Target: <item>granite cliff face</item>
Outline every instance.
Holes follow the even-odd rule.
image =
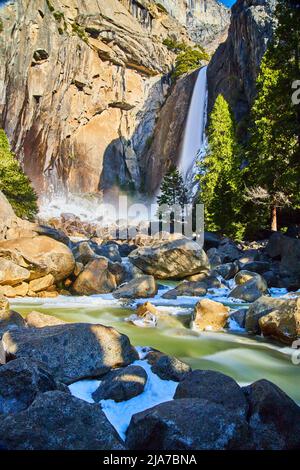
[[[271,39],[273,34],[275,24],[274,15],[276,4],[276,0],[238,0],[232,9],[232,16],[227,40],[219,46],[208,67],[209,111],[211,110],[217,96],[221,93],[230,104],[234,112],[236,118],[239,122],[248,112],[256,93],[255,83],[259,71],[261,60],[267,48],[268,43]]]
[[[145,151],[149,146],[159,114],[168,94],[170,84],[168,76],[176,56],[163,45],[163,40],[168,37],[180,41],[191,42],[185,24],[169,14],[165,8],[149,0],[16,0],[0,9],[3,30],[0,34],[0,101],[0,124],[7,133],[14,151],[40,193],[51,188],[56,192],[63,186],[74,192],[95,192],[116,186],[139,189],[141,185],[141,173],[145,167]]]
[[[190,39],[199,44],[205,44],[206,49],[210,52],[214,51],[219,43],[224,41],[226,38],[230,21],[230,10],[221,3],[215,0],[155,0],[157,4],[162,5],[168,11],[170,15],[176,18],[180,24],[186,26]]]

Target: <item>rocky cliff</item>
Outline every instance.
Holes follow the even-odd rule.
[[[238,121],[240,121],[249,111],[250,106],[253,101],[256,92],[255,85],[256,79],[259,71],[261,60],[267,48],[268,42],[271,40],[275,25],[274,14],[276,4],[276,0],[238,0],[232,9],[232,16],[227,40],[219,46],[210,63],[208,69],[209,103],[209,109],[210,111],[218,94],[222,93],[231,106]]]
[[[3,26],[0,35],[0,58],[2,66],[0,70],[0,125],[6,130],[14,151],[40,193],[50,187],[56,192],[63,186],[74,192],[94,192],[116,186],[139,189],[141,182],[141,169],[145,168],[144,159],[145,151],[149,146],[161,108],[166,99],[170,85],[168,77],[176,56],[163,45],[163,40],[168,37],[180,41],[190,41],[186,26],[162,6],[150,0],[17,0],[0,9],[0,17]]]
[[[155,0],[157,4],[161,5],[167,10],[169,14],[177,19],[181,25],[186,26],[189,37],[196,43],[205,44],[207,50],[214,51],[219,43],[224,41],[226,38],[230,21],[230,10],[218,1],[214,0]]]

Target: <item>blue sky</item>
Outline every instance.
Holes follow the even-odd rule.
[[[225,4],[225,5],[229,7],[233,5],[234,4],[236,0],[221,0],[221,2]]]

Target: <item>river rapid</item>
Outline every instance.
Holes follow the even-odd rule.
[[[137,304],[145,302],[145,298],[127,303],[114,299],[111,295],[97,295],[88,297],[60,296],[56,298],[37,298],[15,299],[12,303],[12,308],[25,315],[33,310],[52,315],[68,322],[76,322],[99,323],[110,326],[127,335],[134,346],[148,346],[174,356],[191,365],[193,369],[209,369],[222,372],[232,377],[241,385],[246,385],[262,378],[268,379],[276,384],[300,405],[300,365],[294,365],[291,359],[291,355],[294,350],[261,337],[248,335],[234,323],[230,323],[230,329],[223,332],[199,332],[191,327],[191,319],[194,305],[200,299],[195,297],[179,297],[175,300],[162,299],[162,294],[172,286],[164,284],[159,291],[156,297],[149,300],[158,307],[161,313],[156,327],[146,327],[135,325],[126,320],[133,314]],[[229,305],[233,310],[247,305],[233,303],[219,291],[208,294],[209,298],[222,301],[225,305]]]

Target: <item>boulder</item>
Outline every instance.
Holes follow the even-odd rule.
[[[13,287],[14,293],[16,297],[25,297],[29,292],[29,284],[25,282],[22,282],[22,283],[18,285]]]
[[[231,263],[227,263],[219,265],[214,267],[213,274],[215,274],[221,276],[226,280],[229,280],[233,278],[239,270],[239,266],[238,263],[234,262],[229,262]]]
[[[240,271],[235,275],[234,280],[237,285],[242,285],[249,281],[258,276],[258,274],[251,271],[248,271],[243,269],[243,270]]]
[[[10,306],[9,302],[5,296],[0,296],[0,312],[8,312],[10,310]]]
[[[286,303],[286,299],[279,299],[273,298],[266,296],[262,296],[252,304],[249,308],[246,315],[246,321],[245,325],[246,329],[249,333],[256,334],[260,334],[259,319],[264,316],[275,310],[276,310],[282,306]]]
[[[155,315],[159,315],[159,310],[148,301],[138,307],[136,311],[136,313],[139,317],[143,317],[150,313],[151,314]]]
[[[228,239],[222,239],[217,252],[220,257],[221,257],[222,261],[222,263],[229,263],[233,262],[237,260],[242,256],[242,252],[232,240]]]
[[[97,246],[96,245],[94,249],[97,255],[106,257],[107,258],[112,262],[122,262],[122,259],[120,255],[119,248],[117,244],[111,244],[113,243],[109,244],[108,244]]]
[[[269,271],[271,268],[271,263],[267,261],[250,261],[252,262],[245,263],[243,266],[243,270],[244,270],[260,274],[262,274],[265,272]]]
[[[149,246],[139,248],[130,253],[129,258],[131,262],[145,273],[152,275],[160,279],[168,279],[173,278],[181,279],[208,269],[209,265],[208,259],[203,249],[197,243],[184,238],[172,241],[156,242]]]
[[[4,296],[8,298],[13,298],[17,295],[15,290],[12,286],[8,286],[9,285],[5,286],[0,286],[0,296]]]
[[[84,265],[88,264],[91,261],[98,257],[97,256],[95,252],[87,241],[85,241],[78,243],[78,244],[73,250],[74,257],[76,262],[81,263]]]
[[[256,449],[261,450],[294,450],[300,448],[300,407],[278,387],[272,383],[266,380],[260,380],[244,388],[244,392],[248,400],[249,406],[248,422],[252,430]]]
[[[13,311],[8,309],[4,309],[0,310],[0,337],[2,337],[5,332],[8,331],[18,328],[24,328],[26,325],[25,321],[21,315],[17,312]]]
[[[111,399],[117,402],[120,402],[128,400],[136,396],[141,394],[144,390],[148,378],[146,371],[140,366],[130,365],[123,369],[119,369],[111,372],[105,375],[98,388],[93,394],[94,401],[98,402],[101,400]]]
[[[239,309],[230,314],[230,319],[234,320],[239,326],[241,328],[245,328],[246,322],[246,317],[248,310],[249,309]]]
[[[186,398],[188,399],[178,399],[160,404],[140,413],[133,415],[127,432],[125,445],[130,449],[169,451],[198,450],[229,450],[252,449],[252,440],[250,431],[247,421],[234,412],[229,411],[221,405],[201,399]]]
[[[48,326],[53,326],[63,324],[67,323],[66,322],[58,318],[51,315],[44,314],[40,312],[36,311],[31,311],[33,312],[28,313],[26,317],[26,323],[28,327],[35,328],[40,328]]]
[[[290,345],[300,337],[300,297],[292,300],[288,300],[277,309],[264,316],[259,319],[259,326],[264,336],[273,338],[286,344]]]
[[[109,293],[116,289],[117,283],[114,274],[110,271],[109,260],[103,257],[99,257],[99,258],[89,262],[84,269],[79,275],[75,281],[72,287],[73,292],[78,295],[89,295],[98,294]]]
[[[156,295],[158,288],[157,284],[153,276],[145,275],[134,279],[123,285],[113,292],[113,296],[116,298],[144,298],[153,297]]]
[[[16,217],[13,209],[11,205],[4,194],[0,190],[0,219],[6,219]]]
[[[120,367],[128,365],[138,358],[137,352],[131,345],[128,337],[118,332],[114,329],[106,326],[80,323],[74,323],[38,328],[20,328],[7,332],[3,335],[2,342],[7,354],[12,358],[17,358],[21,357],[44,362],[55,379],[67,384],[86,378],[104,375],[113,368]]]
[[[8,259],[0,258],[0,285],[6,285],[13,286],[17,285],[26,280],[29,280],[30,276],[30,271],[20,266]]]
[[[205,281],[209,275],[209,271],[203,271],[200,273],[189,276],[188,275],[185,279],[186,281],[197,282]]]
[[[67,246],[48,237],[44,236],[39,236],[32,238],[21,238],[13,240],[0,241],[0,256],[10,260],[26,270],[30,271],[30,278],[33,279],[52,274],[56,282],[65,279],[73,272],[75,265],[74,258],[71,251]]]
[[[253,302],[263,295],[263,294],[267,292],[268,288],[267,284],[263,277],[257,274],[256,276],[240,285],[237,286],[230,292],[229,297],[239,299],[248,302]]]
[[[38,395],[34,401],[27,409],[16,414],[10,415],[1,420],[0,427],[0,447],[9,450],[108,450],[125,450],[117,433],[106,417],[98,404],[91,404],[60,391],[49,391]]]
[[[211,331],[217,331],[222,330],[225,326],[227,322],[229,314],[230,309],[219,302],[214,301],[209,299],[202,299],[195,305],[194,318],[194,324],[196,328],[202,331],[208,330]]]
[[[151,368],[152,372],[159,376],[163,380],[171,380],[177,382],[179,382],[184,379],[187,373],[191,371],[191,367],[187,364],[181,361],[173,356],[169,356],[158,351],[153,350],[148,353],[145,358],[150,365],[151,363]]]
[[[43,235],[51,238],[66,245],[66,246],[70,246],[70,240],[68,236],[61,230],[51,227],[47,225],[38,225],[34,228],[39,235]]]
[[[211,403],[215,403],[223,406],[229,411],[234,412],[234,411],[242,417],[246,418],[248,410],[248,404],[243,392],[239,385],[230,377],[222,373],[209,370],[195,370],[188,373],[182,381],[178,385],[173,399],[192,398],[207,400]]]
[[[283,280],[283,286],[291,290],[297,290],[300,286],[300,240],[295,238],[291,238],[278,232],[271,236],[264,252],[271,258],[280,260],[280,274]]]
[[[45,276],[37,279],[35,279],[29,282],[29,290],[33,292],[38,292],[46,290],[50,287],[54,285],[55,281],[55,277],[51,274],[49,274]]]
[[[29,407],[34,400],[37,394],[52,390],[56,390],[58,388],[54,379],[48,372],[43,364],[23,358],[19,358],[8,363],[0,367],[0,415],[13,413],[17,413]]]
[[[188,281],[184,281],[177,285],[177,286],[174,290],[176,294],[176,296],[194,296],[201,297],[206,295],[207,291],[207,285],[204,281],[196,282]]]
[[[205,251],[212,248],[218,248],[222,239],[222,237],[218,234],[214,232],[210,232],[206,231],[204,233],[204,247]]]

